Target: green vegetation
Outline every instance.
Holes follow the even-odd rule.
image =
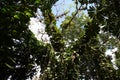
[[[0,3],[0,80],[6,80],[10,77],[13,80],[24,80],[28,78],[32,78],[36,71],[35,65],[40,65],[41,69],[40,73],[41,73],[39,80],[80,80],[84,79],[87,80],[119,80],[120,78],[120,40],[119,42],[120,36],[120,13],[119,15],[120,9],[120,0],[74,0],[76,5],[76,11],[70,16],[65,16],[65,20],[61,24],[60,29],[56,25],[56,16],[52,12],[51,7],[59,0],[18,0],[14,1],[10,0],[1,0]],[[35,16],[34,12],[35,13],[38,7],[41,11],[44,18],[44,22],[46,26],[45,29],[47,33],[50,37],[50,43],[46,43],[46,44],[42,42],[37,40],[34,36],[34,34],[30,31],[28,27],[29,23],[31,17]],[[115,64],[111,63],[111,56],[106,56],[105,54],[106,50],[111,49],[111,50],[115,48],[119,49],[115,52],[112,53],[115,55]],[[83,10],[85,10],[88,12],[88,16],[84,15]],[[112,66],[116,64],[116,68]]]

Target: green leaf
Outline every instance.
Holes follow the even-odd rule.
[[[8,58],[14,63],[16,63],[15,60],[14,60],[10,57]]]
[[[6,63],[5,64],[6,66],[11,69],[14,69],[12,66]]]
[[[39,4],[40,2],[41,1],[37,0],[35,2],[35,4]]]
[[[16,15],[15,13],[14,18],[19,19],[19,15],[17,13]]]
[[[29,12],[24,13],[29,17],[31,17],[33,15]]]

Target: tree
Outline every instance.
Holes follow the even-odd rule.
[[[111,49],[109,48],[110,47],[114,48],[117,47],[119,48],[116,43],[119,43],[119,21],[118,17],[119,19],[119,13],[118,15],[119,9],[117,9],[119,6],[119,1],[117,0],[116,1],[110,0],[101,0],[93,1],[95,0],[85,1],[87,2],[81,1],[79,0],[80,3],[85,4],[88,6],[89,6],[88,12],[91,18],[93,18],[95,21],[96,19],[96,21],[99,26],[103,26],[102,31],[104,32],[101,34],[98,34],[101,36],[102,35],[107,39],[105,40],[102,39],[102,41],[104,41],[105,44],[107,48],[107,49]],[[117,75],[112,78],[114,79],[119,79],[118,75],[118,71],[117,73],[115,69],[114,75]],[[93,5],[91,6],[88,5],[91,3],[93,3]],[[114,54],[117,56],[120,54],[118,53],[116,54],[118,55]],[[108,48],[107,46],[110,46]],[[116,70],[119,71],[119,70],[120,69]],[[118,52],[119,52],[120,51],[116,51]],[[100,37],[102,38],[104,37]],[[105,35],[106,34],[108,35]]]
[[[29,21],[31,16],[34,16],[34,12],[35,12],[40,3],[40,1],[38,0],[32,0],[30,1],[26,0],[14,1],[4,0],[6,1],[2,0],[0,2],[0,39],[0,77],[2,80],[6,80],[9,78],[11,78],[13,80],[23,80],[29,77],[32,77],[32,74],[33,76],[36,69],[34,69],[36,63],[41,65],[41,68],[43,65],[41,64],[46,64],[49,58],[45,59],[49,56],[49,48],[46,46],[41,42],[37,41],[37,40],[34,36],[32,32],[28,29]],[[45,56],[47,56],[46,57],[42,57]],[[43,62],[46,61],[46,63]]]
[[[101,30],[107,32],[109,30],[105,30],[106,26],[106,16],[104,16],[104,14],[108,14],[104,12],[103,12],[105,9],[107,13],[108,9],[106,9],[106,6],[104,7],[105,4],[109,5],[109,3],[106,3],[108,2],[103,0],[99,1],[100,0],[96,1],[92,0],[88,1],[87,0],[81,1],[83,0],[77,0],[80,2],[81,6],[76,8],[77,9],[75,13],[72,17],[72,18],[67,17],[67,18],[64,24],[63,22],[62,28],[62,32],[61,33],[65,35],[62,35],[62,38],[59,38],[59,40],[65,40],[66,42],[70,40],[70,36],[71,38],[72,36],[71,41],[72,39],[73,43],[68,49],[68,51],[67,52],[65,47],[62,47],[64,51],[62,53],[60,50],[56,52],[60,53],[62,54],[57,54],[63,57],[60,57],[61,61],[62,61],[65,63],[66,61],[64,60],[68,58],[71,59],[70,56],[73,52],[74,52],[76,53],[72,55],[74,59],[75,58],[77,57],[74,55],[77,54],[79,55],[80,62],[79,59],[77,62],[82,65],[78,65],[78,68],[80,69],[75,68],[75,70],[72,66],[72,69],[70,67],[67,71],[65,68],[66,67],[65,65],[69,64],[69,65],[73,66],[71,62],[70,64],[68,63],[69,59],[67,62],[64,66],[65,67],[60,69],[65,71],[71,74],[68,76],[63,76],[62,80],[63,79],[76,79],[74,80],[78,79],[78,76],[75,77],[75,76],[69,72],[70,69],[73,73],[77,69],[78,75],[80,76],[80,79],[110,79],[114,80],[115,79],[119,79],[116,75],[116,71],[113,67],[112,62],[111,64],[111,59],[108,55],[106,58],[105,53],[105,51],[109,48],[106,48],[107,46],[108,45],[100,47],[101,43],[100,39],[101,40],[103,40],[101,36],[101,35],[105,35],[99,33],[101,29],[101,25],[105,25],[105,27]],[[93,19],[84,26],[85,32],[86,33],[83,33],[82,37],[79,37],[76,35],[78,38],[78,40],[74,42],[74,37],[76,36],[73,36],[69,35],[72,30],[71,30],[73,26],[79,24],[76,24],[72,23],[73,19],[76,19],[75,15],[76,16],[79,10],[88,10],[89,16]],[[56,27],[54,22],[55,22],[53,15],[49,15],[50,20],[49,18],[45,19],[46,20],[48,20],[48,24],[46,28],[50,28],[49,27],[52,23],[52,27]],[[46,32],[53,33],[50,29]],[[68,54],[69,56],[65,56],[63,55]],[[60,71],[64,74],[65,75],[65,72]],[[76,5],[78,5],[78,2],[76,2]],[[74,64],[74,66],[77,66],[77,64]],[[56,47],[53,46],[54,50]],[[107,35],[110,37],[112,35]],[[54,41],[55,39],[57,37],[54,37]],[[62,79],[58,77],[57,79]],[[112,34],[113,37],[115,35],[113,34]],[[56,32],[58,31],[54,29]],[[110,44],[110,40],[109,38],[109,42]],[[102,12],[104,13],[102,15]],[[66,33],[68,33],[68,34],[64,34]],[[64,64],[62,62],[60,63]],[[61,47],[60,44],[59,46]],[[82,9],[81,7],[82,5]],[[70,27],[71,29],[69,29]],[[111,28],[110,30],[112,30]],[[72,34],[74,35],[74,33]],[[55,40],[54,42],[56,42]],[[65,43],[64,45],[66,45]],[[112,44],[111,46],[113,46]],[[68,52],[69,50],[69,54]],[[63,66],[62,64],[61,66]],[[55,33],[54,34],[55,36]]]
[[[115,47],[120,48],[118,42],[119,44],[119,12],[120,10],[116,7],[119,7],[119,1],[107,0],[74,0],[76,5],[76,11],[70,16],[66,16],[65,20],[62,23],[60,29],[56,25],[56,16],[52,12],[51,8],[58,0],[29,0],[31,1],[25,0],[15,1],[1,0],[0,3],[0,59],[0,79],[6,79],[10,78],[13,80],[23,80],[33,76],[36,71],[35,64],[41,66],[41,71],[40,80],[75,80],[82,79],[89,80],[87,79],[104,80],[109,79],[114,80],[118,80],[120,72],[119,56],[120,56],[119,50],[115,52],[116,58],[116,66],[118,69],[114,69],[110,56],[105,56],[106,49],[110,49],[110,47]],[[31,16],[35,16],[34,14],[38,7],[41,11],[43,16],[44,22],[46,26],[45,29],[47,33],[50,37],[50,44],[45,44],[39,41],[35,38],[33,33],[28,29],[29,21]],[[88,16],[78,13],[83,10],[88,10]],[[102,33],[99,32],[102,31]]]

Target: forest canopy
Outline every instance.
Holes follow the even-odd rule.
[[[120,46],[120,0],[74,0],[75,10],[71,15],[67,15],[70,11],[66,11],[59,15],[55,15],[52,11],[52,7],[60,0],[0,0],[0,80],[8,80],[6,79],[14,80],[24,80],[28,79],[28,78],[32,80],[37,73],[37,67],[40,66],[40,76],[35,80],[93,80],[120,80],[120,50],[119,52]],[[41,10],[42,17],[37,21],[44,24],[45,30],[45,34],[49,35],[49,43],[44,43],[43,41],[39,41],[31,31],[29,28],[30,22],[30,17],[41,17],[40,15],[36,15],[37,9]],[[65,17],[65,20],[61,22],[60,27],[57,26],[57,19],[62,18],[60,17]],[[114,56],[114,57],[105,54],[109,49]],[[87,11],[88,15],[86,15],[81,11]],[[116,52],[112,50],[117,49]]]

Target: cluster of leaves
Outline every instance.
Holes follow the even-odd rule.
[[[110,79],[114,80],[115,79],[119,79],[118,74],[119,76],[119,69],[116,71],[111,61],[111,57],[109,56],[105,56],[105,53],[107,49],[110,49],[106,46],[117,46],[113,41],[118,38],[119,30],[118,25],[115,20],[116,18],[118,23],[119,22],[119,18],[117,16],[118,16],[119,16],[118,11],[115,7],[116,6],[114,2],[115,1],[100,0],[94,1],[96,0],[78,0],[80,3],[80,5],[83,5],[83,9],[87,10],[89,15],[91,19],[83,21],[82,22],[83,18],[81,20],[80,17],[76,17],[73,15],[74,18],[72,20],[72,17],[68,16],[62,24],[60,31],[55,25],[55,18],[53,18],[53,16],[49,15],[49,19],[48,17],[44,17],[46,18],[46,24],[48,19],[48,23],[48,24],[46,28],[50,36],[52,35],[51,39],[51,43],[54,49],[58,48],[59,49],[58,51],[54,50],[57,53],[53,56],[55,57],[58,56],[55,62],[53,62],[54,67],[53,65],[52,67],[54,75],[53,78],[49,78],[52,79],[61,79],[66,80],[70,79],[74,80],[78,80],[78,78],[83,79],[87,79],[85,80],[92,79],[101,79],[105,80],[106,79]],[[60,37],[59,36],[55,37],[54,38],[53,34],[56,35],[59,33]],[[62,46],[60,45],[59,45],[61,41],[64,42]],[[53,43],[54,44],[56,45],[57,41],[59,43],[58,45],[54,47]],[[114,17],[113,19],[113,15],[110,13],[113,13],[116,17]],[[55,72],[56,68],[57,68],[59,72]],[[61,77],[60,77],[56,74],[60,73]],[[109,33],[107,37],[106,37],[106,33]],[[102,44],[104,41],[106,44],[107,45]],[[103,33],[100,33],[100,30],[102,30]],[[114,24],[115,25],[107,24],[110,23]],[[101,28],[101,26],[105,26],[102,29]],[[102,38],[107,38],[107,40],[105,40]],[[115,9],[113,10],[109,10],[113,8]],[[117,38],[112,37],[114,36],[117,37]],[[53,14],[51,13],[49,12],[49,14]],[[113,27],[114,25],[114,29],[113,31]],[[117,31],[117,35],[115,35],[116,33]],[[119,54],[117,55],[117,59]],[[58,65],[57,63],[59,63],[59,67]],[[59,60],[60,58],[60,61],[56,61]],[[115,6],[110,6],[113,5]],[[110,11],[109,13],[107,12]],[[87,19],[89,18],[88,16]],[[108,38],[111,37],[113,38]],[[52,28],[51,26],[52,24]],[[60,71],[59,69],[60,67]]]
[[[11,78],[13,80],[24,80],[29,77],[33,75],[36,70],[35,67],[35,63],[39,64],[42,68],[44,66],[41,64],[47,64],[47,59],[49,59],[49,46],[44,46],[42,42],[37,41],[37,39],[35,38],[33,33],[28,29],[29,21],[31,16],[34,16],[34,12],[35,12],[38,6],[40,1],[38,0],[18,0],[14,1],[5,0],[1,0],[0,3],[0,79],[5,80],[6,80],[9,78]]]
[[[89,6],[88,10],[87,8],[89,15],[93,20],[92,25],[95,22],[102,31],[104,33],[99,33],[100,39],[101,39],[103,40],[99,42],[103,42],[101,47],[103,47],[105,51],[105,49],[111,49],[106,47],[108,46],[113,48],[112,49],[116,47],[120,48],[119,47],[118,45],[119,41],[119,19],[120,21],[119,16],[119,9],[116,9],[119,7],[119,3],[120,3],[118,0],[115,1],[111,0],[99,0],[93,1],[95,0],[91,0],[87,1],[87,3],[85,2],[84,4],[91,3],[89,1],[91,1],[92,3],[92,5],[90,5],[88,4],[88,8]],[[104,77],[99,77],[100,80],[100,78],[102,79],[106,79],[106,78],[114,80],[115,79],[119,79],[118,74],[119,76],[119,69],[118,67],[117,72],[113,67],[112,71],[113,69],[113,72],[110,72],[112,70],[109,70],[109,74],[110,74],[109,78],[107,75],[105,76],[106,73],[102,75],[104,75]],[[116,52],[112,54],[115,54],[117,60],[119,55],[119,50]],[[94,31],[100,32],[98,31],[97,30],[98,30],[96,26],[96,29],[93,31],[96,32]],[[106,59],[110,60],[110,57],[106,58]],[[105,72],[107,72],[107,71],[102,70]],[[90,34],[89,32],[88,36]],[[120,60],[116,61],[117,62]],[[110,62],[109,65],[111,64]],[[95,27],[95,25],[93,26]],[[104,52],[103,50],[102,52]],[[107,69],[106,67],[105,69]]]
[[[120,18],[119,13],[120,11],[118,7],[120,3],[119,0],[75,0],[77,7],[79,2],[81,7],[82,5],[82,10],[87,10],[89,17],[83,14],[79,14],[80,9],[76,8],[77,13],[76,13],[71,16],[67,16],[62,23],[60,29],[56,25],[56,20],[54,15],[51,10],[52,6],[59,0],[16,0],[18,1],[1,0],[0,3],[0,79],[5,80],[9,78],[13,80],[23,80],[34,75],[35,71],[35,64],[40,65],[41,71],[40,80],[74,80],[83,79],[87,80],[91,79],[100,80],[104,80],[108,79],[112,80],[116,80],[120,79],[119,74],[120,76],[120,67],[119,58],[120,54],[119,50],[115,52],[116,58],[116,63],[117,71],[113,66],[110,56],[105,56],[105,52],[109,46],[120,48],[119,35],[120,30],[119,28]],[[46,27],[46,31],[50,38],[50,44],[44,44],[36,39],[32,33],[28,28],[30,17],[33,16],[37,8],[40,8],[44,17]],[[100,33],[101,30],[104,33]],[[100,27],[103,26],[103,28]]]

